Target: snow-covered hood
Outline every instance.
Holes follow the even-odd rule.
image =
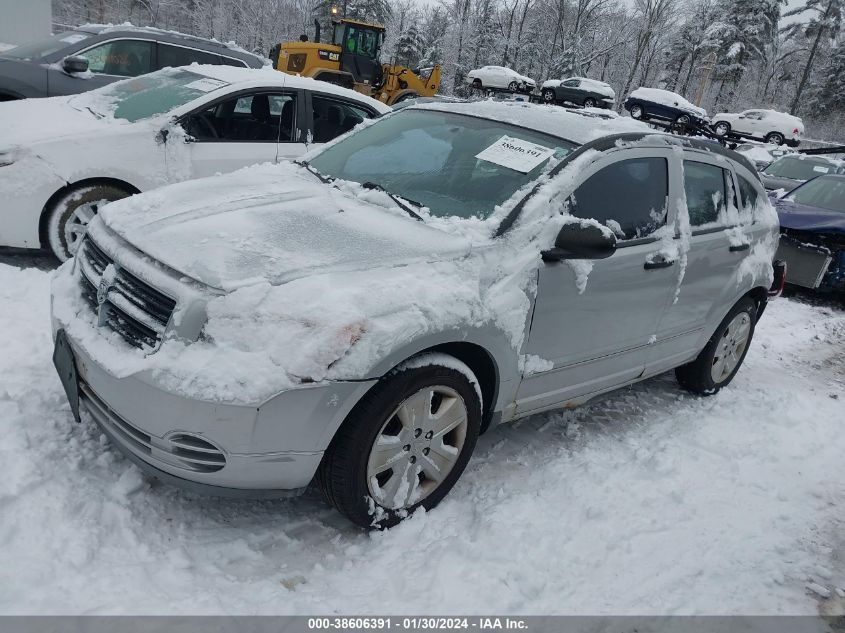
[[[263,281],[276,285],[307,276],[330,271],[349,271],[463,257],[471,251],[469,241],[411,219],[382,192],[365,190],[356,185],[347,187],[358,194],[347,193],[321,182],[301,168],[288,163],[247,168],[231,174],[177,184],[110,204],[100,212],[106,225],[144,253],[187,276],[218,289],[228,290]]]
[[[70,106],[68,97],[19,100],[0,103],[0,120],[6,122],[0,129],[0,151],[16,147],[26,147],[35,143],[79,136],[86,137],[103,132],[112,121],[98,118],[90,112],[78,110]]]

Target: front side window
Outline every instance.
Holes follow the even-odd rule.
[[[209,64],[216,65],[220,63],[220,58],[215,54],[200,50],[171,45],[160,43],[158,50],[158,64],[159,68],[187,66],[195,62],[199,64]]]
[[[494,212],[496,206],[508,200],[515,192],[541,175],[551,159],[559,159],[571,152],[575,145],[559,138],[496,121],[450,112],[412,108],[399,111],[329,147],[311,161],[313,167],[326,176],[361,183],[370,182],[380,185],[394,194],[428,207],[431,214],[438,217],[487,218]],[[508,150],[502,146],[510,137],[540,147],[540,159],[506,166]]]
[[[563,83],[563,86],[568,87],[578,87],[580,83],[579,80],[573,80],[575,79],[571,80],[568,80]]]
[[[197,141],[211,142],[290,142],[293,138],[295,115],[295,96],[291,94],[274,94],[261,93],[250,95],[242,95],[213,105],[188,117],[183,124],[187,133]]]
[[[572,215],[585,219],[593,219],[607,226],[622,239],[635,239],[649,236],[666,223],[668,190],[668,165],[665,158],[647,157],[623,160],[607,166],[591,176],[579,186],[569,200],[569,210]]]
[[[370,113],[362,108],[354,106],[346,102],[312,95],[312,109],[314,130],[313,135],[313,141],[317,143],[327,142],[349,131],[364,120],[373,117]]]
[[[93,73],[129,77],[134,77],[151,72],[152,64],[153,43],[149,41],[137,40],[117,40],[100,45],[80,54],[89,61],[89,71]]]
[[[716,223],[726,216],[726,179],[730,177],[721,167],[694,161],[684,161],[684,185],[690,224],[694,227],[698,227]]]

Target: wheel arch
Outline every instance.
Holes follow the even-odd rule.
[[[125,190],[132,195],[140,193],[142,191],[130,183],[120,179],[105,177],[93,177],[69,183],[56,191],[47,201],[41,211],[39,222],[39,240],[42,248],[49,248],[48,233],[48,225],[50,212],[58,200],[74,189],[86,186],[102,185],[107,186],[111,186]]]

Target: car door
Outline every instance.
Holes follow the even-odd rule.
[[[561,85],[561,99],[572,103],[580,104],[582,95],[581,90],[579,90],[580,81],[576,79],[571,79],[563,82]]]
[[[135,39],[121,38],[98,43],[82,49],[74,55],[85,57],[89,63],[88,73],[69,74],[58,68],[51,68],[48,73],[48,88],[51,96],[75,94],[101,87],[119,80],[148,73],[155,69],[155,41],[139,38]]]
[[[678,198],[670,188],[669,169],[672,153],[662,150],[631,149],[615,151],[591,167],[569,201],[573,216],[597,219],[612,228],[620,239],[615,253],[605,260],[545,262],[540,265],[537,282],[537,294],[529,333],[522,353],[540,358],[553,364],[549,370],[523,376],[517,395],[517,413],[524,414],[558,406],[578,397],[607,390],[637,379],[643,374],[647,357],[646,350],[652,341],[677,276],[677,265],[662,258],[660,236],[674,216],[671,201]]]
[[[307,110],[309,115],[306,121],[307,139],[310,148],[332,140],[338,136],[349,131],[364,120],[375,117],[374,111],[360,104],[341,97],[313,92],[306,92],[306,98]]]
[[[217,54],[171,43],[158,42],[157,67],[160,69],[170,67],[177,67],[189,65],[193,63],[203,64],[220,65],[220,58]]]
[[[694,357],[704,345],[712,332],[706,328],[712,324],[712,313],[721,309],[718,305],[742,260],[749,252],[749,245],[736,243],[729,238],[727,230],[740,223],[737,211],[738,203],[733,173],[726,162],[720,162],[708,152],[687,150],[685,154],[682,172],[676,175],[682,180],[689,215],[690,233],[685,237],[678,231],[675,238],[684,272],[659,325],[655,343],[652,347],[649,362],[649,373],[655,373],[678,365]]]
[[[300,120],[303,103],[301,90],[273,90],[261,89],[243,92],[220,99],[184,117],[182,124],[188,136],[191,177],[195,178],[230,172],[245,166],[266,162],[276,162],[280,155],[289,157],[301,155],[305,150],[305,143],[302,137]]]
[[[752,110],[743,112],[738,119],[736,129],[739,133],[751,136],[758,137],[762,136],[762,129],[763,125],[762,121],[764,113],[760,111],[754,111]]]

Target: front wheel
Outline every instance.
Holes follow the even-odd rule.
[[[595,99],[591,98],[586,98],[584,101],[583,106],[586,108],[592,108],[596,106],[596,102]]]
[[[738,371],[748,351],[753,336],[757,313],[757,304],[748,297],[737,303],[723,320],[705,347],[695,360],[675,369],[677,381],[686,389],[700,395],[712,395],[731,382]]]
[[[65,261],[74,255],[86,232],[88,223],[94,218],[100,207],[109,202],[115,201],[130,196],[130,192],[112,185],[97,184],[71,188],[48,209],[47,228],[48,247],[61,262]]]
[[[517,92],[519,89],[519,83],[515,81],[511,81],[508,85],[508,90],[512,92]]]
[[[785,143],[785,139],[784,135],[778,132],[771,132],[765,137],[765,142],[779,146]]]
[[[481,90],[483,88],[482,83],[480,79],[476,78],[477,79],[474,79],[472,83],[472,87],[477,90]]]
[[[718,136],[722,137],[727,136],[731,129],[731,126],[727,122],[721,121],[715,124],[714,129],[714,133]]]
[[[630,107],[630,111],[631,117],[638,120],[641,120],[645,118],[645,113],[643,108],[640,104],[636,104]]]
[[[555,103],[556,99],[554,90],[550,89],[544,89],[542,92],[542,98],[545,103]]]
[[[359,402],[342,425],[323,458],[316,480],[330,504],[361,527],[386,528],[396,524],[419,507],[433,508],[445,497],[461,475],[474,449],[481,422],[481,401],[475,386],[477,382],[470,369],[452,357],[441,354],[431,354],[418,357],[390,373]]]

